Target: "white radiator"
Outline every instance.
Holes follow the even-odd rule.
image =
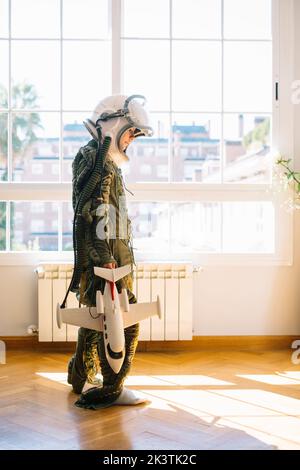
[[[141,322],[139,340],[145,341],[156,340],[192,340],[192,274],[193,268],[192,264],[138,263],[134,272],[134,293],[140,302],[155,300],[158,294],[160,297],[162,313],[162,318],[150,318]],[[72,276],[73,264],[42,264],[36,270],[38,277],[38,304],[39,326],[39,341],[76,341],[78,328],[70,325],[64,325],[60,330],[56,323],[56,306],[58,302],[62,303]],[[78,307],[78,302],[74,293],[70,292],[67,301],[67,308]]]

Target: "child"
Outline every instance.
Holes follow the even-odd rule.
[[[91,118],[83,122],[93,138],[88,144],[80,149],[73,163],[73,173],[74,243],[75,261],[74,274],[69,289],[76,293],[80,303],[89,306],[96,306],[96,291],[104,288],[104,281],[96,276],[93,271],[94,266],[102,266],[108,268],[114,268],[134,263],[132,244],[131,224],[127,212],[124,183],[120,166],[129,159],[126,153],[127,147],[138,136],[153,136],[153,130],[149,123],[149,116],[144,106],[145,98],[140,95],[125,96],[121,95],[113,95],[101,101],[94,110]],[[102,333],[84,328],[79,329],[76,351],[68,365],[68,381],[73,387],[74,393],[81,393],[86,381],[93,384],[97,384],[95,377],[100,367],[103,378],[102,386],[92,388],[82,394],[76,405],[85,408],[102,408],[114,405],[135,405],[145,401],[123,387],[124,381],[129,372],[138,342],[139,323],[125,329],[125,359],[118,375],[111,369],[106,358]],[[132,291],[132,272],[116,283],[118,290],[126,287],[130,304],[137,301]]]

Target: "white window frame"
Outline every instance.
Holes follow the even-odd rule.
[[[274,204],[275,214],[275,254],[269,254],[186,253],[171,257],[175,260],[191,260],[194,264],[219,265],[293,265],[293,213],[287,213],[281,203],[287,198],[286,193],[272,194],[269,184],[233,184],[175,183],[171,182],[163,183],[148,182],[127,185],[135,195],[128,197],[128,201],[167,201],[171,202],[182,201],[270,201]],[[274,145],[281,154],[294,158],[293,107],[290,97],[294,63],[294,21],[293,0],[273,0],[273,134],[276,139]],[[72,190],[71,183],[37,183],[5,182],[0,184],[0,201],[70,201]],[[110,0],[110,8],[112,48],[112,93],[122,92],[121,59],[121,16],[122,0]],[[42,261],[73,262],[73,252],[60,252],[62,245],[62,233],[59,229],[58,252],[0,252],[0,264],[35,264]],[[8,130],[11,131],[11,98],[9,95],[9,115]],[[10,218],[8,213],[6,222],[7,230],[7,242],[9,247],[9,236]],[[279,83],[279,100],[275,100],[275,82]],[[143,253],[143,260],[153,260],[153,253]],[[8,164],[9,174],[11,173],[11,144],[9,148]],[[62,227],[62,209],[60,204],[58,218],[60,227]],[[60,175],[62,175],[62,152],[60,152]],[[9,49],[11,46],[11,27],[9,27]],[[159,253],[155,258],[164,259],[163,254]],[[9,62],[9,82],[11,78],[11,66]],[[172,0],[169,0],[171,13]],[[62,138],[59,143],[62,151]],[[62,20],[61,22],[61,39],[62,37]],[[61,127],[61,138],[63,130]]]

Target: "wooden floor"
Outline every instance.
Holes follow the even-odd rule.
[[[127,383],[128,388],[138,390],[152,400],[150,405],[134,407],[115,407],[96,411],[81,409],[74,406],[75,397],[66,381],[66,366],[70,354],[60,352],[12,351],[7,354],[7,365],[0,365],[0,449],[211,449],[300,449],[300,367],[291,363],[291,351],[255,352],[251,351],[219,352],[192,351],[188,352],[138,353],[135,358],[134,365]]]

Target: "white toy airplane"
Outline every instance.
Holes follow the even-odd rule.
[[[57,305],[57,324],[59,328],[65,323],[104,332],[105,351],[108,362],[115,373],[119,372],[122,366],[125,355],[125,344],[124,329],[145,319],[152,316],[157,315],[161,318],[161,313],[160,300],[158,295],[156,301],[152,302],[129,304],[127,290],[123,288],[119,295],[115,283],[133,270],[129,264],[122,267],[111,269],[98,267],[94,267],[94,274],[107,280],[106,281],[103,296],[99,289],[96,293],[96,307],[66,308],[61,308],[59,302]]]

